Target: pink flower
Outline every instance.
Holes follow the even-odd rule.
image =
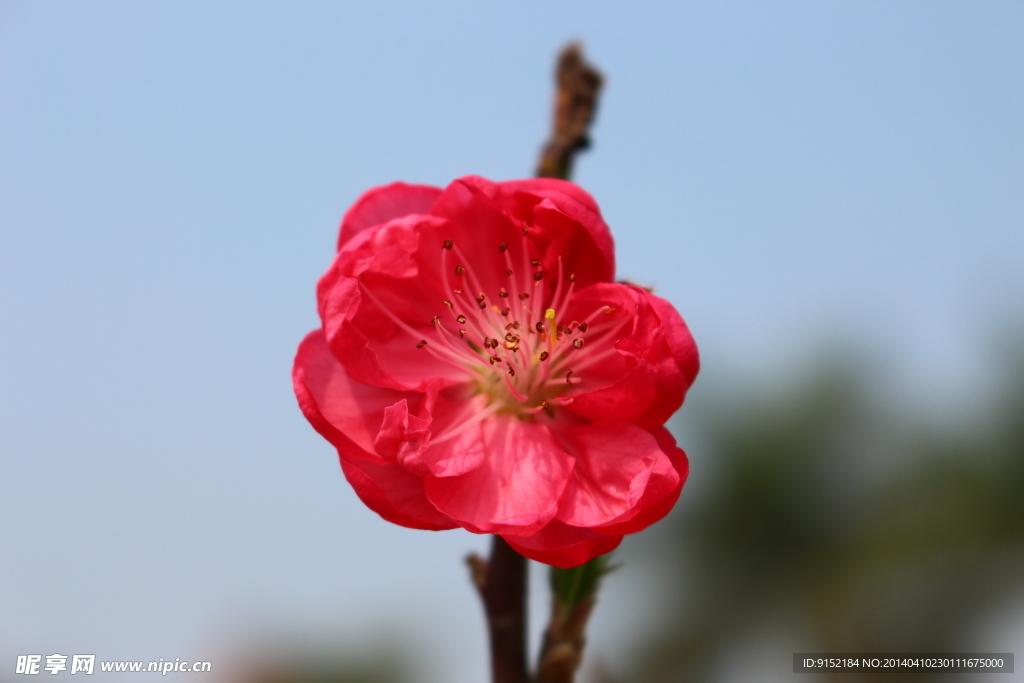
[[[336,258],[316,289],[322,326],[305,337],[296,355],[292,379],[300,407],[315,429],[337,448],[344,474],[364,503],[386,520],[406,527],[435,530],[461,527],[475,533],[499,534],[526,557],[561,567],[573,567],[617,547],[624,534],[637,532],[662,518],[674,505],[688,472],[687,458],[663,425],[679,407],[699,368],[697,348],[684,322],[670,303],[638,287],[614,282],[614,242],[594,200],[575,184],[551,178],[498,183],[471,176],[454,181],[445,189],[397,183],[367,191],[342,220]]]

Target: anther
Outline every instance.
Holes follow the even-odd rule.
[[[486,304],[485,301],[478,300],[478,304],[480,309],[484,309],[486,308]]]
[[[540,355],[539,357],[540,361],[545,361],[549,356],[549,352],[547,351],[543,351]]]
[[[604,315],[612,315],[615,313],[615,309],[608,307],[610,308],[606,308],[603,312]]]
[[[499,251],[500,253],[504,253],[507,249],[508,245],[504,242],[503,242],[499,244]]]
[[[572,378],[573,370],[569,370],[566,374],[566,383],[568,384],[572,384]]]
[[[465,329],[459,329],[459,334],[460,338],[464,338],[466,331]]]
[[[577,338],[573,340],[573,345],[576,349],[580,349],[583,347],[584,343],[583,339],[581,338]]]
[[[432,324],[436,324],[440,322],[440,318],[439,316],[435,316],[432,320],[431,322]]]
[[[518,350],[518,345],[514,342],[505,341],[503,345],[507,350],[514,352]]]
[[[507,307],[502,310],[501,311],[501,315],[506,317],[508,316],[510,312],[510,308]]]
[[[464,266],[462,264],[458,264],[457,266],[456,264],[455,271],[454,269],[455,274],[460,276],[464,274],[465,270]]]
[[[508,374],[511,376],[515,376],[515,371],[513,367],[509,365],[508,370]]]
[[[476,301],[479,302],[477,303],[482,302],[486,299],[486,295],[484,293],[480,293],[478,297],[476,297]]]
[[[540,408],[544,409],[548,409],[550,407],[548,402],[544,399],[540,404]]]
[[[545,332],[545,326],[543,322],[542,321],[538,321],[535,326],[537,333],[541,333]]]
[[[586,322],[582,322],[579,326],[579,330],[582,334],[586,332],[588,328],[588,324]]]
[[[505,335],[506,342],[507,341],[513,342],[517,342],[519,341],[519,337],[510,332]]]
[[[453,306],[453,305],[451,301],[445,300],[441,302],[448,308],[452,310]]]
[[[529,298],[529,294],[527,293],[520,293],[518,297],[521,300],[525,300]]]
[[[576,274],[573,273],[569,274],[569,280],[570,282],[574,282],[575,280],[575,275]]]
[[[507,298],[509,295],[507,291],[502,287],[499,291],[499,297],[503,298]]]
[[[422,340],[417,343],[417,348],[422,348],[428,344],[427,340]]]
[[[453,240],[449,239],[446,239],[443,244],[443,248],[447,250],[451,250],[452,249],[454,245]]]
[[[533,278],[536,281],[540,281],[543,277],[543,271],[536,271],[538,272],[534,273]]]
[[[529,263],[533,266],[538,267],[541,265],[541,261],[538,259],[532,259]]]
[[[514,272],[510,269],[506,269],[505,272],[505,273],[507,276],[511,276],[513,273]]]
[[[466,316],[461,314],[457,316],[456,320],[461,324],[466,324],[467,320]]]
[[[460,295],[463,294],[463,290],[461,289],[457,289],[453,291],[456,295]]]

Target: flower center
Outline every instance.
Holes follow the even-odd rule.
[[[560,256],[556,273],[545,272],[539,259],[531,255],[525,228],[516,254],[520,262],[514,265],[512,251],[505,242],[495,246],[504,259],[503,273],[493,281],[504,283],[489,293],[482,285],[472,265],[453,240],[444,240],[441,252],[442,286],[450,298],[443,300],[441,314],[432,318],[437,340],[419,339],[414,345],[466,373],[476,393],[486,395],[489,409],[525,417],[544,411],[551,415],[554,406],[569,404],[585,379],[585,370],[614,352],[615,336],[628,319],[610,320],[605,317],[616,313],[610,306],[599,306],[582,321],[565,319],[575,288],[575,274],[565,274]]]

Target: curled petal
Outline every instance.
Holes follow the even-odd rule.
[[[415,348],[419,340],[436,340],[436,330],[431,321],[443,307],[441,302],[446,296],[440,286],[437,272],[443,222],[428,216],[397,220],[365,230],[344,247],[317,286],[318,308],[331,349],[353,378],[364,383],[395,389],[422,390],[429,382],[439,379],[448,384],[462,382],[466,376],[429,351]],[[420,254],[429,247],[429,255]]]
[[[605,420],[588,426],[568,428],[561,431],[568,450],[576,459],[576,465],[560,504],[557,519],[572,526],[593,528],[619,521],[631,513],[634,517],[655,471],[662,475],[653,482],[660,488],[662,498],[677,482],[678,478],[667,456],[651,433],[635,425],[620,421]]]
[[[477,176],[466,176],[451,183],[431,209],[431,214],[447,218],[454,224],[471,226],[496,240],[504,240],[509,224],[516,230],[527,228],[532,254],[541,258],[544,268],[552,272],[557,270],[558,256],[562,257],[565,271],[575,274],[580,286],[613,279],[615,269],[613,244],[610,232],[588,194],[570,182],[553,179],[537,179],[524,183],[496,183]]]
[[[536,532],[553,518],[573,467],[573,460],[557,442],[547,427],[506,416],[501,416],[484,422],[481,427],[484,456],[479,467],[464,475],[452,477],[426,477],[425,484],[428,499],[441,511],[474,533],[529,534]]]
[[[696,346],[685,324],[671,304],[638,287],[614,283],[605,283],[586,288],[574,296],[569,316],[580,318],[606,305],[615,314],[607,317],[607,323],[624,322],[613,345],[608,339],[602,344],[607,357],[577,372],[586,379],[581,392],[573,395],[572,411],[594,421],[609,417],[627,420],[649,430],[659,427],[681,406],[686,392],[695,377],[699,363]]]
[[[596,533],[588,529],[568,525],[555,519],[535,534],[528,536],[505,534],[501,535],[515,550],[526,557],[536,561],[566,569],[578,566],[598,556],[612,551],[620,544],[622,536],[613,537]]]
[[[594,528],[597,532],[615,537],[638,532],[660,520],[672,509],[678,499],[689,472],[688,460],[683,450],[677,447],[675,440],[667,429],[660,427],[652,431],[662,452],[668,456],[668,463],[660,459],[652,472],[643,496],[631,510],[611,522]]]
[[[457,524],[437,510],[425,497],[422,479],[410,473],[398,465],[389,463],[379,464],[357,459],[348,458],[343,454],[339,454],[344,474],[361,500],[371,509],[386,520],[404,527],[429,530],[439,530],[457,528]]]
[[[412,214],[426,214],[441,192],[441,188],[427,186],[395,182],[388,185],[373,188],[361,195],[345,214],[340,225],[338,244],[339,250],[352,238],[363,230],[396,218]]]
[[[318,432],[346,456],[380,462],[385,461],[375,450],[374,443],[383,423],[386,409],[401,401],[413,401],[418,405],[423,399],[423,395],[410,392],[401,392],[363,384],[352,379],[330,351],[324,333],[319,329],[307,335],[300,345],[293,365],[293,385],[302,412]]]

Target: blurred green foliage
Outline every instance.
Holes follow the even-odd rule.
[[[651,550],[677,580],[664,587],[664,600],[672,605],[672,622],[638,654],[626,680],[648,683],[720,680],[728,658],[750,641],[792,642],[792,649],[778,652],[782,668],[791,671],[791,652],[963,652],[977,621],[1024,586],[1024,374],[1021,363],[1008,361],[1003,367],[1006,386],[994,396],[978,397],[976,421],[915,422],[899,409],[882,408],[861,389],[866,372],[828,370],[798,386],[763,395],[724,401],[703,423],[701,451],[692,453],[691,496],[671,519],[649,531]],[[834,679],[884,682],[907,674],[843,674]]]

